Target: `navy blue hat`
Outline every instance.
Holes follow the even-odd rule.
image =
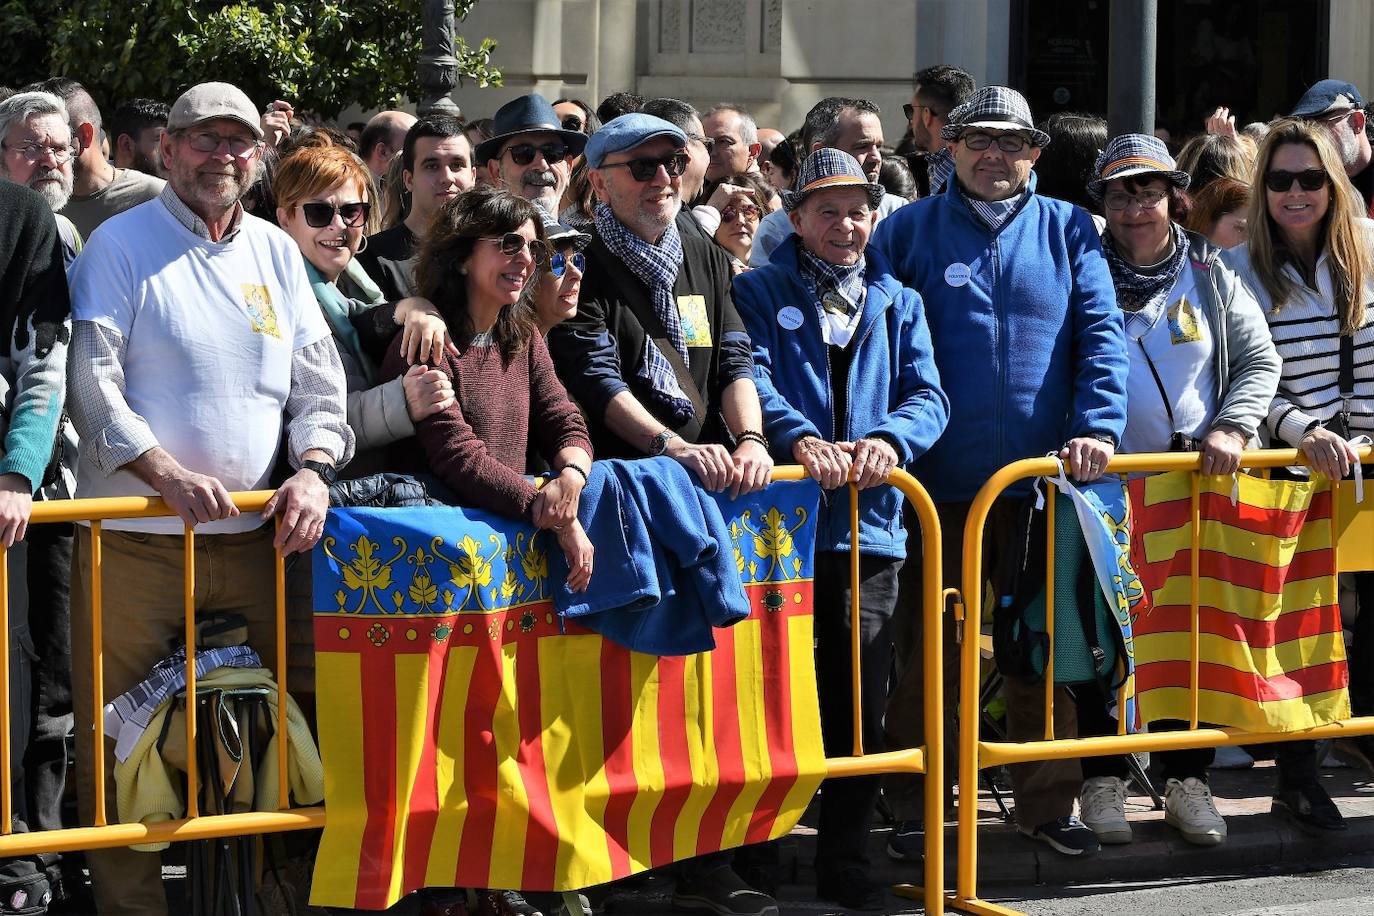
[[[1335,79],[1324,79],[1314,84],[1304,93],[1291,113],[1291,117],[1300,118],[1319,118],[1325,115],[1351,111],[1363,107],[1364,102],[1358,90],[1352,83]]]
[[[585,158],[589,168],[600,168],[606,157],[612,154],[633,149],[650,140],[659,137],[670,137],[680,147],[685,148],[687,141],[685,133],[674,125],[660,118],[640,113],[631,113],[617,117],[603,125],[586,143]]]
[[[497,111],[493,119],[494,136],[478,145],[474,152],[478,164],[482,165],[499,155],[506,142],[517,135],[535,132],[547,132],[557,134],[568,147],[571,155],[576,155],[582,152],[588,138],[582,133],[563,129],[561,122],[550,102],[539,94],[531,94],[520,97],[505,104]]]

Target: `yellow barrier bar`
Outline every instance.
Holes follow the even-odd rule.
[[[68,828],[58,830],[11,834],[0,838],[0,856],[5,858],[43,853],[118,847],[147,843],[178,842],[298,830],[323,828],[325,821],[325,809],[317,806],[285,812],[250,812],[226,815],[212,815],[149,824],[123,823],[105,826]]]
[[[850,613],[851,621],[851,700],[852,706],[853,756],[863,756],[862,713],[862,686],[860,674],[862,662],[861,641],[862,634],[860,592],[859,501],[859,489],[852,480],[848,485],[851,536],[850,565],[851,587]]]
[[[1190,729],[1196,729],[1199,724],[1200,680],[1200,583],[1199,579],[1200,561],[1200,471],[1194,471],[1190,476],[1190,519],[1191,523],[1190,546],[1190,670],[1189,677]]]
[[[1047,495],[1046,522],[1047,527],[1045,589],[1046,635],[1047,646],[1044,678],[1045,686],[1043,735],[1045,740],[1054,740],[1054,709],[1055,667],[1054,663],[1055,623],[1055,537],[1057,490],[1051,482],[1046,484]]]
[[[928,756],[922,747],[902,750],[867,754],[857,756],[827,759],[826,778],[878,775],[893,773],[907,773],[918,774],[925,773],[928,762]]]
[[[976,900],[977,849],[976,843],[978,783],[979,705],[981,678],[980,631],[982,600],[982,533],[993,502],[1002,489],[1024,475],[1011,476],[1004,467],[976,494],[967,516],[964,530],[961,586],[965,607],[960,649],[960,665],[958,816],[955,903],[962,908],[964,901]],[[1056,473],[1057,463],[1045,458],[1035,470],[1042,475]],[[996,486],[992,484],[1003,478],[1007,481]]]
[[[276,653],[278,701],[276,730],[277,740],[279,810],[286,810],[290,805],[288,758],[288,734],[287,715],[288,705],[284,698],[288,696],[287,679],[287,645],[285,575],[285,559],[281,551],[277,549],[274,553],[274,566],[276,605]],[[276,530],[280,532],[281,518],[279,514],[276,518]],[[303,557],[302,562],[309,562],[309,557]]]
[[[102,560],[102,526],[100,520],[92,520],[91,525],[92,580],[91,585],[92,617],[92,638],[93,704],[94,720],[91,737],[94,779],[95,827],[106,826],[105,753],[103,730],[101,724],[103,711],[103,623]],[[35,514],[42,508],[51,503],[40,503],[34,507]]]
[[[195,607],[194,584],[195,580],[194,529],[187,524],[184,536],[184,637],[186,649],[186,714],[185,718],[187,773],[187,819],[195,819],[199,814],[198,751],[196,741],[198,709],[197,684],[195,665],[196,657]]]
[[[12,788],[10,722],[14,711],[10,709],[9,702],[0,704],[0,836],[12,833],[12,813],[13,807]],[[0,648],[0,685],[9,685],[11,660],[10,654],[9,549],[0,542],[0,632],[3,636],[3,644]]]

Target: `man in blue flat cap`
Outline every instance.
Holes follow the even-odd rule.
[[[1337,79],[1324,79],[1314,84],[1302,95],[1290,116],[1319,123],[1325,128],[1338,149],[1347,175],[1368,209],[1374,200],[1374,168],[1370,168],[1374,153],[1365,130],[1366,118],[1364,102],[1358,89],[1351,83]]]
[[[670,122],[638,112],[617,118],[602,127],[586,144],[586,157],[597,198],[594,239],[586,251],[586,268],[577,314],[550,331],[549,344],[560,378],[585,410],[597,455],[626,458],[666,455],[688,467],[711,491],[749,492],[766,486],[772,466],[764,436],[749,339],[731,298],[732,272],[723,250],[707,239],[680,233],[675,221],[681,206],[681,181],[688,162],[685,134]]]
[[[534,202],[547,212],[557,215],[560,201],[569,183],[572,159],[582,152],[588,138],[580,132],[565,130],[551,103],[539,94],[529,94],[508,102],[499,109],[493,119],[494,136],[476,146],[475,155],[479,169],[484,169],[490,182]]]

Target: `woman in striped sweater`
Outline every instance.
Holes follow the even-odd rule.
[[[1344,171],[1339,153],[1321,125],[1287,118],[1273,125],[1259,152],[1250,207],[1248,242],[1226,254],[1260,302],[1283,364],[1278,390],[1266,421],[1276,446],[1297,445],[1314,471],[1336,480],[1347,475],[1357,456],[1348,439],[1374,430],[1374,315],[1367,307],[1374,294],[1374,227]],[[1317,782],[1315,746],[1309,741],[1278,744],[1281,778],[1273,809],[1310,825],[1336,831],[1346,827],[1339,811]],[[1357,575],[1361,607],[1350,657],[1352,707],[1358,716],[1374,713],[1374,576]],[[1343,741],[1341,746],[1367,768],[1374,766],[1374,744],[1368,737]]]

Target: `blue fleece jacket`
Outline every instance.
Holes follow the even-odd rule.
[[[872,244],[887,258],[898,281],[921,294],[941,377],[950,400],[950,419],[944,435],[912,468],[937,501],[969,501],[992,474],[1010,462],[1058,450],[1071,437],[1109,434],[1119,444],[1126,420],[1126,381],[1129,365],[1122,319],[1097,232],[1087,211],[1065,202],[1030,193],[997,231],[990,230],[966,203],[955,180],[944,193],[903,207],[879,224]]]
[[[561,550],[550,551],[550,570],[555,582],[554,603],[560,614],[632,650],[659,655],[685,655],[714,649],[713,627],[732,625],[748,616],[750,608],[735,561],[731,537],[717,502],[700,488],[682,465],[665,457],[632,461],[604,460],[595,462],[579,501],[579,518],[596,550],[596,566],[603,574],[594,574],[587,592],[575,594],[566,589],[567,564]]]
[[[866,299],[851,345],[852,355],[847,379],[831,379],[828,347],[822,337],[820,308],[801,279],[798,266],[797,236],[787,237],[773,252],[768,266],[736,276],[733,297],[753,343],[755,378],[764,415],[765,430],[778,463],[793,463],[792,447],[801,438],[813,435],[826,441],[849,441],[880,434],[894,444],[903,465],[923,454],[940,436],[948,420],[949,402],[941,388],[920,296],[894,279],[882,255],[870,249],[866,254]],[[902,522],[902,496],[894,487],[883,485],[860,492],[860,552],[904,558],[906,534]],[[821,503],[817,525],[817,550],[850,550],[849,497],[840,491]],[[845,428],[835,429],[833,385],[847,386]],[[780,323],[778,314],[787,306],[800,309],[802,324],[792,331]]]

